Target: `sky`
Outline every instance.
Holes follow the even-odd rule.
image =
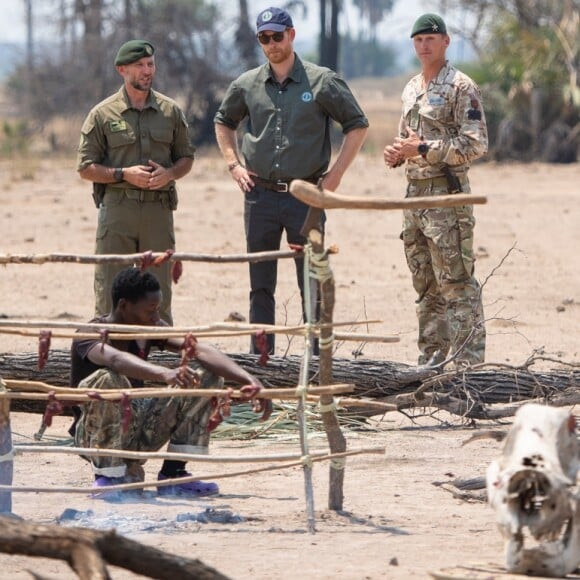
[[[413,23],[421,13],[433,11],[433,0],[396,0],[394,9],[378,27],[378,40],[385,42],[408,40]],[[9,42],[24,42],[26,36],[25,29],[24,0],[0,0],[2,4],[2,13],[0,17],[0,43]],[[318,35],[318,12],[319,0],[306,0],[309,7],[307,19],[302,18],[300,11],[294,11],[294,23],[297,30],[297,46],[302,37],[313,37]],[[276,0],[249,0],[252,21],[262,9],[276,4]],[[461,42],[452,42],[448,55],[453,60],[461,60],[463,55]],[[342,17],[341,22],[342,27],[351,26],[357,21],[358,15],[357,11],[351,10],[346,19]],[[448,25],[458,24],[459,14],[448,14],[444,16]],[[237,7],[237,0],[214,0],[224,7],[229,6]],[[42,4],[48,6],[55,6],[55,2]],[[409,41],[409,52],[412,57],[412,47]],[[40,14],[37,20],[43,18]]]
[[[403,36],[408,35],[414,21],[419,14],[430,9],[425,7],[432,3],[425,0],[396,0],[395,9],[387,19],[390,31],[383,34],[386,41],[390,35]],[[2,0],[2,14],[0,18],[0,42],[21,42],[25,40],[24,0]],[[310,34],[317,34],[318,30],[317,12],[318,8],[318,0],[306,0],[310,6],[308,20],[296,17],[295,24],[298,30],[302,28]],[[251,13],[255,17],[260,10],[277,3],[273,0],[249,0]],[[229,0],[219,0],[222,4],[227,4]],[[386,23],[382,24],[381,29],[386,29]],[[357,17],[352,13],[351,20]]]

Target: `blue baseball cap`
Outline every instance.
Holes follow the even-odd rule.
[[[260,12],[257,18],[256,24],[258,33],[265,31],[270,31],[281,32],[289,28],[293,28],[293,22],[291,17],[288,12],[282,9],[274,7],[270,7]]]

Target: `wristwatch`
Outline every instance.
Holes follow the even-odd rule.
[[[426,142],[422,142],[418,145],[417,150],[418,148],[418,153],[424,158],[426,158],[426,156],[429,150],[429,146]]]
[[[123,168],[115,168],[114,171],[113,176],[116,182],[122,182],[123,180],[123,175],[124,171]]]

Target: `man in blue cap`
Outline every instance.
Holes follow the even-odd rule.
[[[411,34],[417,56],[421,64],[421,73],[412,78],[403,91],[403,112],[399,126],[399,136],[383,150],[385,163],[391,168],[406,163],[407,198],[471,192],[467,173],[472,162],[487,152],[488,136],[479,88],[470,78],[450,65],[446,58],[446,50],[450,43],[445,22],[439,15],[428,13],[419,17],[414,24]],[[452,208],[405,211],[402,237],[406,258],[417,295],[417,313],[419,325],[419,364],[439,364],[449,355],[459,368],[483,362],[485,355],[485,332],[481,288],[474,275],[473,229],[475,225],[472,205]]]
[[[323,188],[334,191],[362,145],[369,123],[346,83],[334,71],[301,60],[293,50],[296,33],[291,17],[286,10],[270,6],[257,16],[257,38],[267,59],[265,64],[244,73],[231,83],[215,117],[216,138],[232,178],[244,196],[245,209],[244,216],[247,252],[279,250],[284,229],[289,244],[304,244],[306,240],[301,232],[309,207],[293,197],[287,189],[292,179],[301,179],[314,183],[320,180]],[[277,277],[277,261],[250,264],[250,323],[275,324],[275,293]],[[334,163],[331,167],[330,122],[335,120],[342,128],[344,139]],[[296,260],[297,279],[302,295],[303,287],[303,260]],[[240,151],[238,147],[236,130],[246,118],[249,122],[245,124]],[[268,335],[268,351],[274,352],[274,336]],[[258,352],[254,340],[251,352]]]

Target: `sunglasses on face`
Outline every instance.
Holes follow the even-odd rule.
[[[283,40],[284,36],[284,32],[275,32],[271,34],[261,33],[260,32],[257,36],[258,41],[263,45],[268,45],[272,39],[275,43],[279,43]]]

